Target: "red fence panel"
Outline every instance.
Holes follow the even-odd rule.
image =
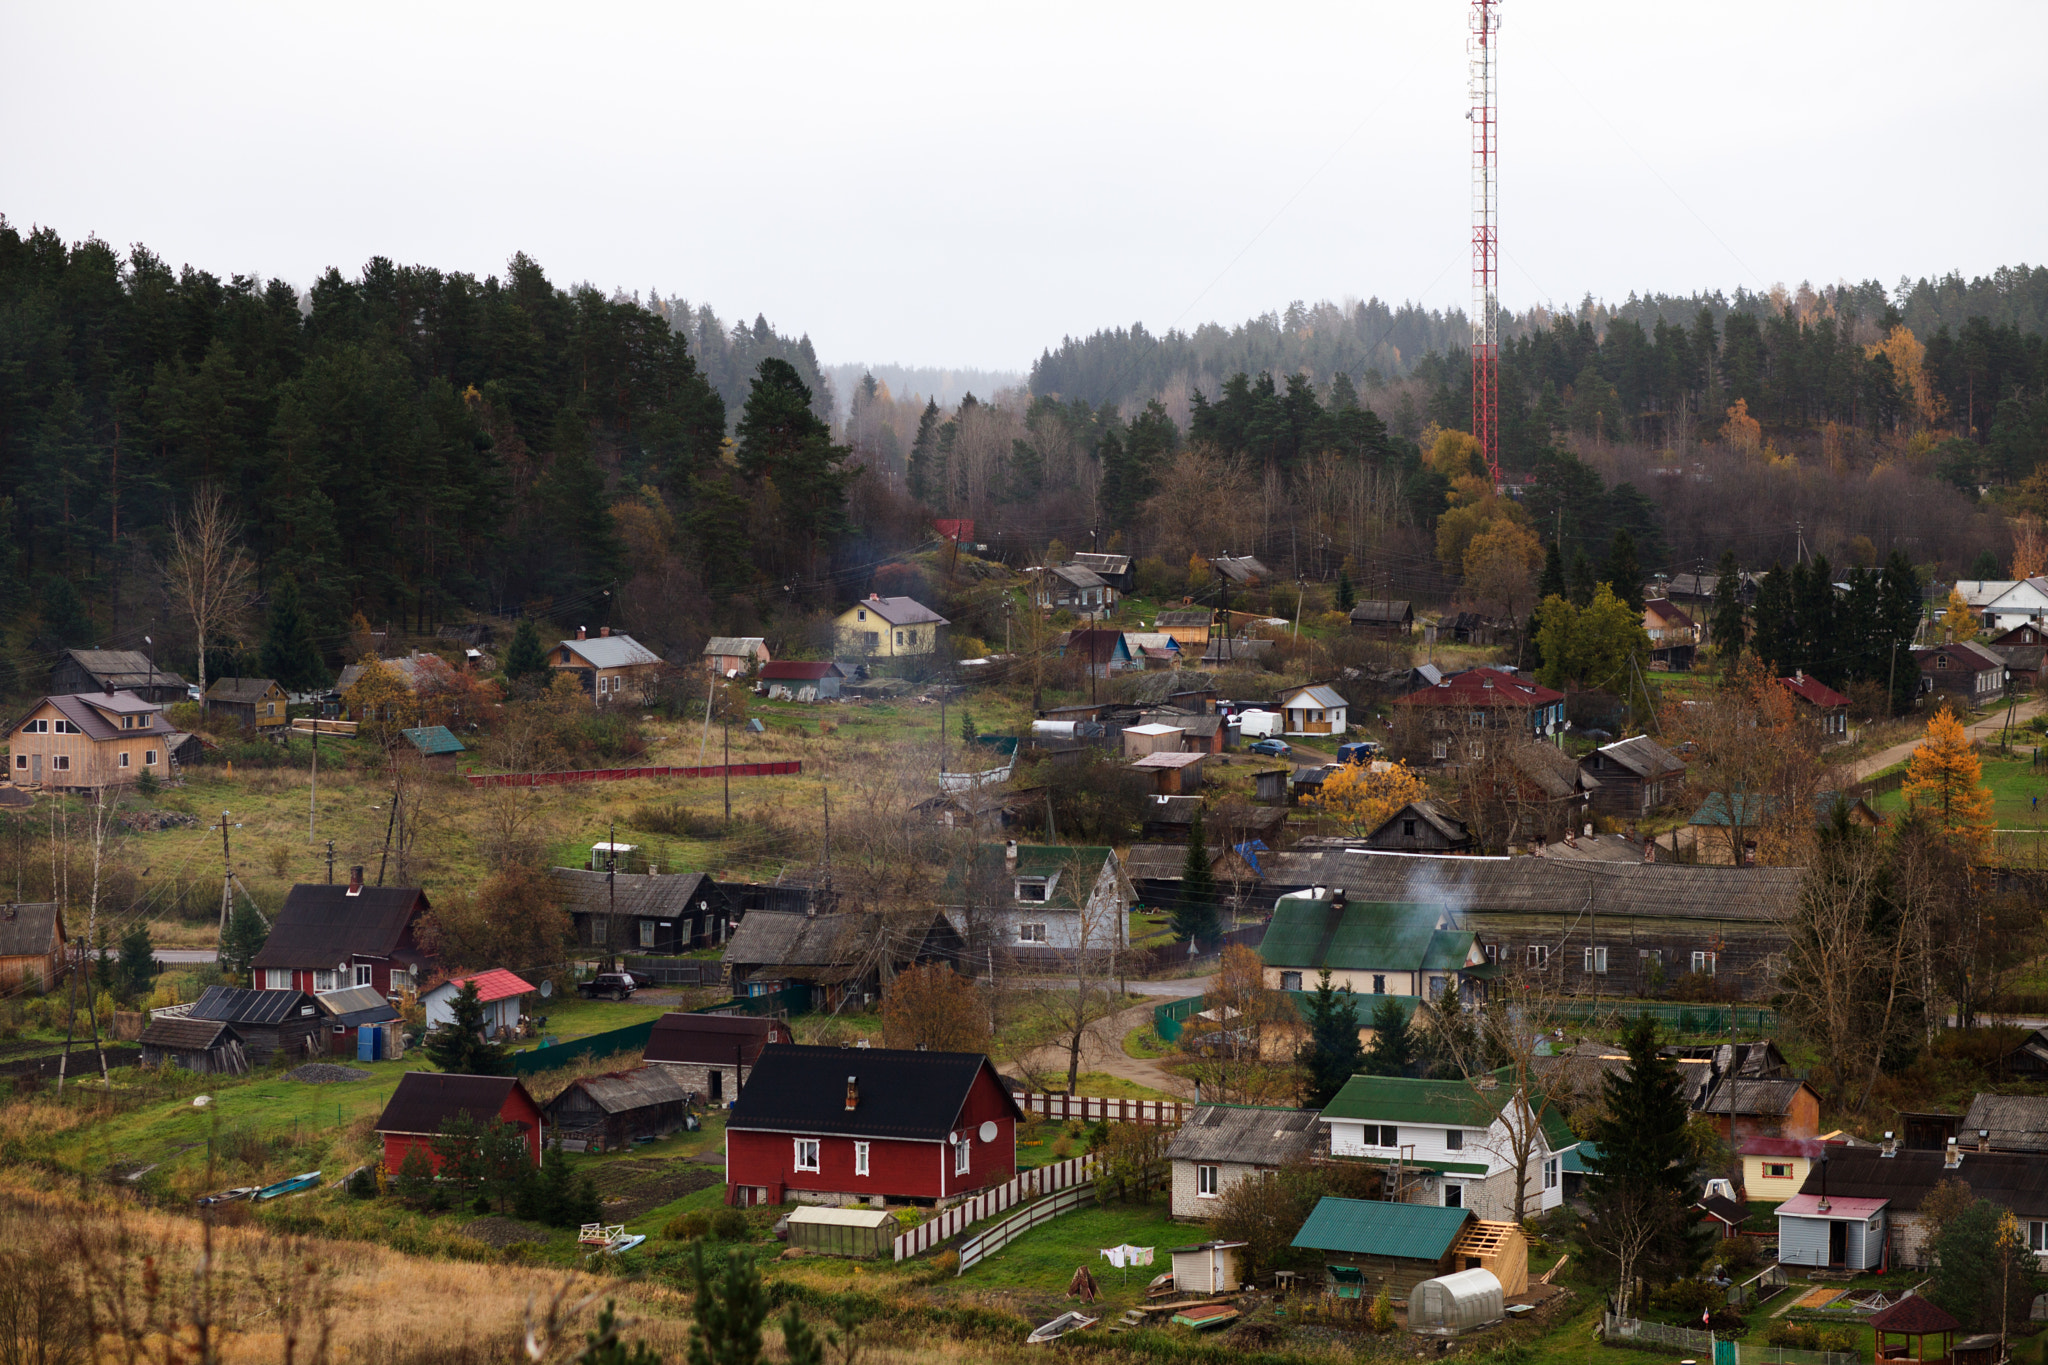
[[[612,781],[659,777],[715,778],[728,774],[737,777],[800,775],[802,771],[801,759],[770,762],[692,767],[660,766],[485,775],[467,774],[468,783],[476,787],[557,785],[576,782]]]

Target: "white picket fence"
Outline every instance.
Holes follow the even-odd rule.
[[[1684,1351],[1713,1359],[1715,1340],[1713,1333],[1704,1329],[1683,1327],[1619,1317],[1609,1311],[1603,1314],[1604,1337],[1608,1340],[1635,1340],[1677,1347]]]
[[[1032,1092],[1017,1096],[1020,1106],[1028,1113],[1058,1120],[1129,1122],[1179,1126],[1197,1106],[1191,1103],[1167,1100],[1125,1099]]]
[[[1060,1215],[1094,1202],[1096,1195],[1091,1183],[1068,1189],[1036,1202],[989,1228],[963,1241],[959,1248],[959,1263],[956,1274],[963,1274],[975,1264],[1005,1247],[1018,1236]]]
[[[1085,1156],[1071,1158],[1030,1170],[997,1187],[981,1192],[897,1237],[893,1244],[895,1261],[921,1254],[956,1234],[969,1225],[1029,1199],[1036,1199],[1093,1179],[1093,1159]]]

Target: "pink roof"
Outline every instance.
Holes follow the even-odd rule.
[[[1664,621],[1674,621],[1689,625],[1694,624],[1692,617],[1677,604],[1667,599],[1648,599],[1644,605],[1646,614],[1653,615]]]
[[[459,990],[470,981],[476,982],[479,999],[486,1003],[533,992],[537,988],[505,969],[491,969],[471,976],[451,977],[447,983]]]
[[[763,666],[759,675],[763,680],[820,680],[839,667],[832,661],[785,661],[772,662]]]
[[[1824,1211],[1819,1207],[1823,1197],[1818,1195],[1799,1194],[1779,1205],[1774,1212],[1779,1216],[1800,1216],[1847,1220],[1866,1220],[1885,1208],[1889,1201],[1884,1199],[1853,1198],[1837,1197],[1828,1200],[1829,1207]]]
[[[1780,678],[1780,682],[1797,696],[1813,705],[1825,709],[1829,709],[1848,705],[1850,699],[1810,676]]]
[[[1818,1156],[1825,1144],[1816,1139],[1794,1139],[1771,1137],[1750,1137],[1740,1145],[1740,1154],[1746,1156],[1795,1157],[1813,1158]]]
[[[1201,762],[1207,755],[1197,752],[1180,752],[1158,751],[1135,759],[1130,766],[1134,768],[1157,768],[1172,769],[1185,767]]]
[[[1490,668],[1477,668],[1442,679],[1437,685],[1422,688],[1398,699],[1395,704],[1413,706],[1448,706],[1462,708],[1480,708],[1491,706],[1527,707],[1553,704],[1564,700],[1563,694],[1521,677]]]

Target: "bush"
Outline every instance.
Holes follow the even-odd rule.
[[[136,787],[139,794],[146,798],[154,798],[161,789],[161,781],[155,772],[145,769],[138,777]]]
[[[1368,1309],[1367,1324],[1374,1332],[1383,1334],[1391,1331],[1395,1325],[1395,1315],[1389,1287],[1383,1283]]]
[[[346,1186],[347,1193],[354,1197],[364,1199],[374,1198],[378,1192],[378,1184],[375,1171],[366,1165],[349,1177]]]
[[[663,1229],[663,1237],[670,1240],[692,1240],[704,1237],[709,1231],[711,1220],[709,1214],[702,1210],[692,1210],[680,1214],[670,1220]]]
[[[721,1207],[710,1217],[710,1232],[719,1240],[735,1241],[750,1239],[752,1231],[751,1225],[745,1214],[737,1208]]]

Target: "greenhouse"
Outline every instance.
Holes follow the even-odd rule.
[[[806,1206],[792,1211],[787,1217],[789,1246],[820,1254],[853,1257],[872,1257],[888,1254],[898,1230],[897,1220],[887,1210]]]
[[[1471,1269],[1421,1282],[1411,1291],[1408,1301],[1408,1325],[1410,1332],[1433,1335],[1455,1335],[1500,1321],[1504,1315],[1502,1286],[1498,1277],[1489,1270]]]

